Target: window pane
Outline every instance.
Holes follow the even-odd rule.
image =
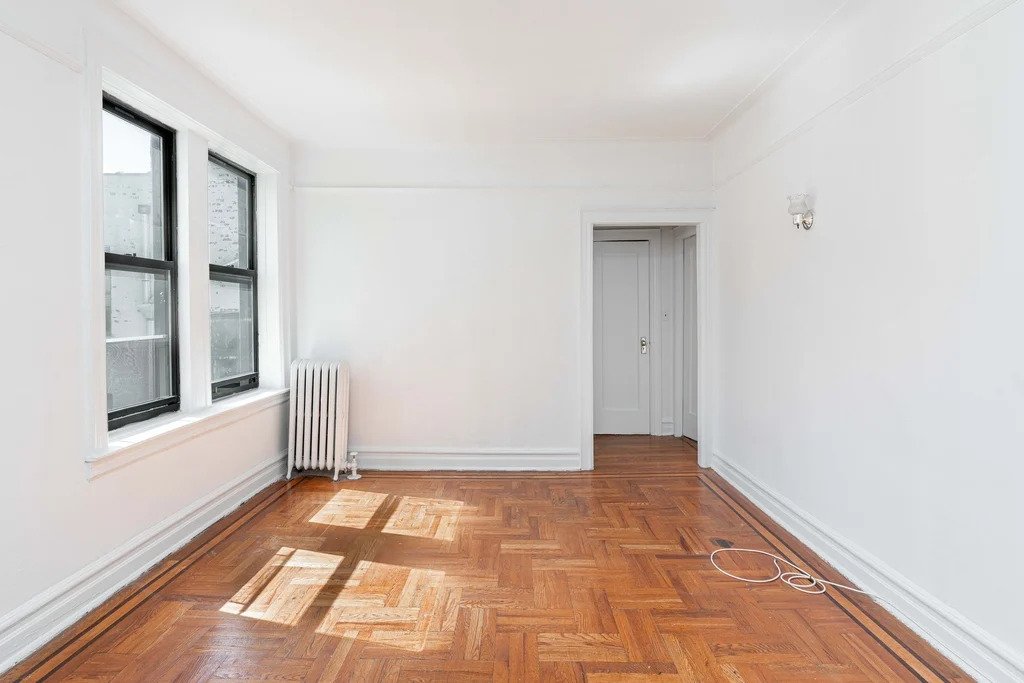
[[[161,138],[109,112],[103,111],[103,181],[104,203],[104,239],[106,252],[131,255],[162,260],[166,259],[164,234],[163,153]]]
[[[232,281],[212,280],[210,291],[211,315],[212,376],[214,382],[255,371],[254,354],[253,288],[251,281]]]
[[[107,268],[106,273],[106,347],[107,369],[107,410],[113,411],[173,395],[171,376],[171,310],[169,277],[167,273],[144,273]]]
[[[210,262],[215,265],[230,266],[250,270],[250,217],[251,179],[211,160],[208,164],[208,210]]]

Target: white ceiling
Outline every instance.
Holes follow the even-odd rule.
[[[115,0],[121,6],[252,109],[298,142],[336,147],[400,146],[405,144],[561,140],[659,140],[704,137],[845,0],[174,0]]]

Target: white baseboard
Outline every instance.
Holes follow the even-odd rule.
[[[880,560],[835,532],[783,496],[770,489],[741,467],[714,453],[711,467],[768,515],[857,585],[886,599],[896,606],[896,611],[883,602],[877,603],[889,611],[966,671],[980,680],[1001,681],[1024,681],[1024,659],[1020,654]]]
[[[478,470],[491,471],[573,471],[582,469],[579,449],[520,449],[486,448],[462,449],[423,447],[410,448],[388,447],[363,447],[351,446],[350,450],[358,452],[358,463],[361,470],[425,471],[449,470],[460,471]]]
[[[660,435],[665,436],[674,436],[674,419],[664,418],[661,423],[661,430]]]
[[[285,473],[286,455],[279,455],[260,464],[191,505],[143,532],[109,553],[0,618],[0,672],[5,671],[40,647],[175,550],[269,485],[283,478]]]

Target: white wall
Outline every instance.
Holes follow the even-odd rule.
[[[92,351],[101,340],[93,339],[91,221],[94,212],[87,181],[92,155],[88,107],[99,107],[98,82],[101,68],[108,68],[237,145],[282,170],[285,191],[290,154],[287,142],[122,14],[101,3],[52,0],[44,3],[0,2],[0,86],[5,101],[0,108],[0,205],[3,229],[0,272],[4,332],[0,337],[3,382],[2,431],[6,439],[0,457],[5,484],[0,500],[0,671],[47,629],[58,626],[63,615],[87,605],[65,605],[65,612],[41,615],[52,606],[43,598],[66,595],[53,587],[131,541],[263,465],[283,452],[284,407],[277,405],[89,481],[84,461],[94,453],[94,406]],[[99,583],[72,587],[79,597],[95,597],[112,586]],[[289,212],[286,190],[279,208],[283,218]],[[271,283],[288,273],[269,273]],[[114,573],[103,580],[115,581],[126,576]]]
[[[916,583],[924,606],[914,613],[942,641],[995,679],[1024,676],[1024,632],[1020,625],[1024,596],[1015,581],[1024,558],[1022,481],[1024,477],[1024,338],[1021,198],[1024,187],[1024,4],[1012,2],[877,2],[850,3],[714,138],[720,357],[718,454],[723,472],[742,473],[829,533],[910,592]],[[786,194],[809,191],[816,197],[816,223],[810,232],[793,229],[786,212]],[[864,574],[872,588],[886,584]]]
[[[546,143],[428,150],[297,150],[294,163],[296,185],[298,345],[299,355],[346,358],[352,365],[353,389],[350,443],[368,465],[395,466],[411,463],[439,467],[471,461],[473,465],[500,467],[536,455],[538,466],[577,466],[580,446],[580,210],[603,208],[672,208],[705,202],[710,182],[710,151],[705,143]]]

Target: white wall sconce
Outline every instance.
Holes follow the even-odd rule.
[[[808,195],[804,194],[793,194],[788,197],[789,201],[789,213],[793,218],[793,223],[795,227],[802,227],[806,230],[810,230],[813,225],[814,219],[813,211],[808,207]]]

